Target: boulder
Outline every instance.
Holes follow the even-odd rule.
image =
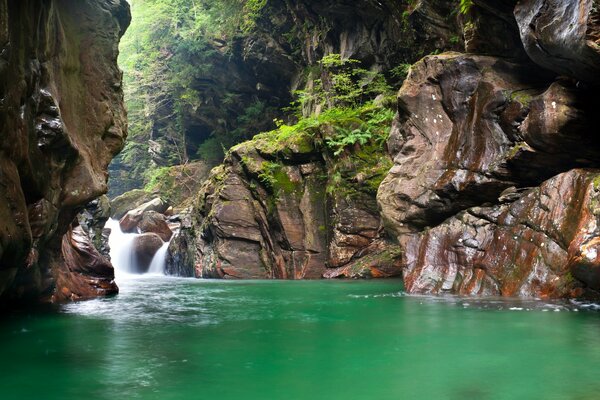
[[[127,212],[121,219],[119,223],[123,232],[130,233],[137,233],[139,230],[138,226],[146,212],[153,211],[159,213],[164,213],[168,209],[169,205],[165,201],[158,197],[145,203],[134,209]]]
[[[78,300],[110,295],[118,293],[118,288],[114,281],[114,269],[108,258],[99,253],[87,232],[80,226],[74,226],[63,236],[61,250],[64,266],[58,270],[56,277],[56,289],[52,296],[52,301],[57,302],[69,300]]]
[[[134,273],[147,273],[154,256],[164,243],[160,236],[154,233],[145,233],[136,237],[133,242],[133,259],[134,261],[132,267]]]
[[[166,221],[165,216],[155,211],[148,211],[143,214],[141,219],[137,226],[141,233],[155,233],[159,235],[164,242],[168,242],[172,238],[173,233],[169,225]]]

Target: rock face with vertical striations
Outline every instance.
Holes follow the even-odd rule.
[[[118,42],[130,22],[129,7],[125,0],[67,1],[0,0],[0,301],[56,300],[92,297],[116,292],[112,267],[86,238],[74,219],[84,205],[106,192],[107,166],[115,154],[122,148],[126,134],[126,121],[121,88],[121,73],[117,67]]]
[[[523,43],[514,45],[514,57],[506,58],[454,53],[427,57],[415,64],[398,95],[399,109],[389,142],[394,165],[380,187],[378,198],[386,228],[395,235],[403,251],[403,273],[407,291],[414,293],[446,293],[535,297],[597,296],[600,288],[598,246],[598,182],[600,174],[600,141],[596,134],[600,121],[597,111],[600,105],[594,92],[600,66],[594,33],[597,29],[597,4],[591,1],[522,1],[514,7],[513,22],[505,24],[507,37],[514,38],[517,26]],[[496,2],[486,3],[476,1],[469,15],[476,20],[467,29],[491,29],[477,20],[493,9]],[[476,32],[472,36],[481,39],[486,36]],[[482,49],[480,44],[470,49],[476,52]],[[523,48],[530,59],[521,57]]]

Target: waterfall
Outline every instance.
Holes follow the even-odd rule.
[[[164,275],[166,268],[166,260],[168,249],[170,241],[164,243],[161,248],[157,251],[152,260],[148,272],[150,274],[160,274]]]
[[[118,220],[113,219],[109,219],[104,227],[111,229],[111,232],[108,241],[110,248],[110,253],[111,261],[115,269],[115,274],[122,278],[133,275],[139,275],[139,267],[135,256],[134,247],[134,240],[141,235],[134,233],[124,233],[121,228]],[[166,263],[166,258],[170,241],[163,244],[153,257],[148,270],[147,274],[164,274]]]

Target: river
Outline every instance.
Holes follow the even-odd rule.
[[[120,281],[121,293],[115,297],[65,305],[57,312],[11,316],[0,324],[0,375],[1,399],[12,399],[312,399],[528,399],[598,399],[600,395],[598,372],[600,365],[600,313],[559,303],[404,296],[399,281],[208,281],[151,276],[141,276]]]

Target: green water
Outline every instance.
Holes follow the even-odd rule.
[[[161,278],[145,278],[121,283],[122,292],[118,297],[68,305],[59,312],[6,318],[0,325],[0,399],[378,399],[600,399],[600,314],[582,309],[576,313],[571,306],[545,303],[402,296],[398,281],[341,282],[337,281],[285,282],[214,282]]]

